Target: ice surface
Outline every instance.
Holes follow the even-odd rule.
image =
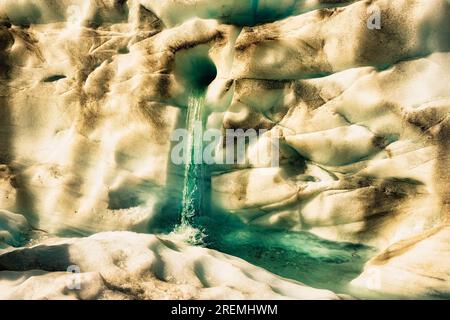
[[[308,1],[174,0],[95,1],[5,0],[0,2],[0,250],[0,292],[2,298],[282,298],[340,298],[332,292],[310,288],[325,288],[359,297],[448,297],[448,239],[449,199],[450,57],[449,0]],[[203,121],[206,129],[266,129],[262,139],[248,145],[245,164],[206,166],[202,210],[191,219],[192,226],[173,232],[180,222],[185,167],[170,160],[172,131],[185,127],[189,97],[198,89],[204,90]],[[83,285],[81,291],[67,291],[69,264],[81,266]],[[180,243],[201,228],[205,246],[231,255]],[[374,10],[381,9],[381,29],[368,29],[366,22]],[[273,137],[280,138],[279,167],[271,167]],[[218,158],[227,148],[219,143],[214,147]],[[280,278],[276,274],[302,281],[307,285]],[[331,281],[334,276],[346,281]],[[251,265],[233,256],[245,258]],[[373,280],[373,272],[382,276]]]

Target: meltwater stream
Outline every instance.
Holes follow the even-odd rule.
[[[294,279],[317,288],[330,289],[336,292],[346,293],[348,283],[360,273],[364,264],[374,253],[372,248],[357,244],[328,241],[315,236],[307,232],[293,232],[253,226],[244,223],[238,218],[230,213],[214,207],[207,196],[209,186],[205,184],[206,172],[202,161],[203,145],[202,139],[203,131],[204,94],[200,91],[194,91],[189,99],[186,121],[187,136],[184,169],[181,215],[174,232],[187,242],[194,245],[200,245],[241,258],[251,263],[264,268],[283,277]]]
[[[200,93],[195,93],[189,98],[187,124],[188,136],[187,147],[188,153],[185,165],[181,219],[181,223],[185,225],[191,225],[193,217],[200,214],[202,205],[203,184],[204,176],[202,160],[203,145],[202,140],[203,127],[202,118],[202,114],[204,102],[204,96]]]
[[[199,90],[194,90],[189,98],[186,122],[186,128],[188,132],[186,147],[187,152],[184,163],[185,165],[183,187],[181,215],[181,222],[176,228],[175,232],[184,234],[188,242],[192,244],[201,244],[204,236],[201,230],[194,227],[194,218],[200,215],[203,203],[204,183],[204,171],[202,158],[203,148],[203,124],[204,94]]]

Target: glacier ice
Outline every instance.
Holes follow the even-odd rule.
[[[450,294],[448,268],[449,203],[450,53],[449,1],[443,0],[310,1],[298,0],[160,0],[96,1],[4,0],[0,2],[0,299],[76,298],[80,299],[153,298],[320,298],[331,299],[348,298],[343,293],[358,297],[447,298]],[[204,245],[210,249],[184,244],[195,228],[173,231],[180,221],[185,168],[170,161],[172,131],[185,127],[190,96],[199,89],[204,96],[202,120],[206,129],[265,129],[262,139],[247,146],[245,164],[205,165],[202,210],[189,222],[205,232]],[[82,291],[66,291],[69,265],[81,267]],[[382,29],[368,29],[365,23],[374,8],[380,9]],[[273,137],[280,139],[279,167],[271,167]],[[218,158],[226,151],[225,145],[215,145]],[[326,274],[346,280],[333,285]],[[214,270],[227,270],[222,276]]]

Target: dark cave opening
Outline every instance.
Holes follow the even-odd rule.
[[[177,55],[174,73],[176,74],[178,79],[180,79],[188,90],[200,92],[205,90],[208,86],[217,76],[217,69],[215,65],[208,55],[208,47],[204,45],[200,45],[196,47],[178,52]]]

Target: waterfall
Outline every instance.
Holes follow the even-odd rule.
[[[183,188],[181,218],[181,223],[176,227],[176,232],[183,235],[186,241],[196,244],[201,244],[204,236],[201,230],[194,228],[194,218],[200,215],[202,210],[203,196],[204,172],[202,159],[203,147],[203,121],[204,95],[202,91],[194,91],[189,98],[186,125],[188,132],[186,147],[187,153],[185,159],[185,164]]]

